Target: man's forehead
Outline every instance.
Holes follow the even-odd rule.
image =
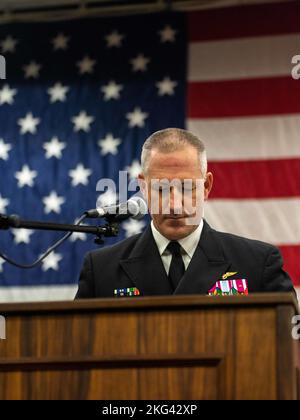
[[[174,186],[178,184],[187,186],[193,184],[191,185],[196,185],[198,181],[202,181],[202,178],[198,177],[194,177],[188,178],[184,177],[182,178],[178,177],[174,178],[158,178],[152,177],[150,178],[152,186],[153,185],[174,185]]]
[[[155,168],[159,167],[160,169],[169,168],[199,168],[199,158],[197,153],[195,149],[190,150],[184,149],[180,149],[182,150],[178,150],[171,152],[165,153],[158,150],[152,150],[149,164],[150,163],[151,168]]]

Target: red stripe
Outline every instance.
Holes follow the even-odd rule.
[[[292,33],[299,32],[300,28],[299,26],[300,6],[299,1],[293,1],[288,3],[280,4],[280,3],[231,7],[194,12],[188,14],[189,39],[191,42],[231,38],[247,37],[265,35]]]
[[[189,82],[188,87],[188,118],[200,118],[266,115],[300,113],[300,81],[292,79],[292,77],[275,77],[273,78],[263,78],[239,80],[203,82]]]
[[[300,286],[300,263],[299,265],[300,257],[300,245],[288,246],[282,245],[284,246],[279,246],[281,252],[283,256],[284,263],[284,267],[285,271],[287,271],[291,277],[295,286]]]
[[[220,199],[239,199],[262,198],[273,198],[300,197],[300,159],[285,159],[281,160],[247,161],[221,162],[209,162],[208,169],[214,174],[214,184],[210,197]]]

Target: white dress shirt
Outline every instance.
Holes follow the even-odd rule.
[[[203,227],[203,218],[200,223],[196,230],[186,237],[178,241],[182,248],[182,256],[185,267],[186,271],[193,256],[197,246],[199,242]],[[162,235],[156,228],[152,219],[151,223],[151,227],[153,236],[156,243],[165,269],[168,276],[172,256],[170,252],[167,248],[168,245],[171,241]]]

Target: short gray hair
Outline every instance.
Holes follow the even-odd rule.
[[[175,128],[168,128],[156,132],[151,135],[145,142],[142,149],[141,160],[141,164],[143,173],[146,173],[148,166],[151,150],[156,149],[162,152],[168,153],[179,150],[185,147],[187,144],[192,146],[198,151],[202,175],[205,176],[207,171],[207,158],[205,146],[203,142],[196,136],[190,132],[183,129]]]

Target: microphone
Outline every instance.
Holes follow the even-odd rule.
[[[102,207],[96,209],[92,209],[85,212],[86,218],[105,218],[112,221],[116,221],[116,222],[125,220],[129,218],[132,218],[136,220],[140,220],[147,214],[148,210],[146,202],[140,197],[131,197],[128,201],[114,205]]]

